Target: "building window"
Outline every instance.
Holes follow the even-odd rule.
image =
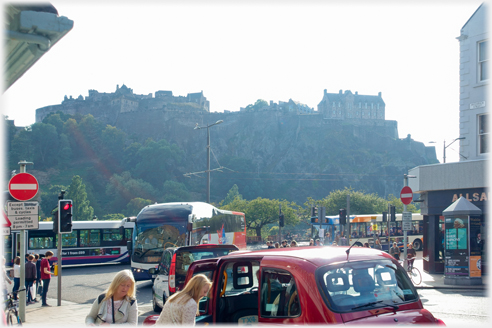
[[[332,107],[335,107],[335,102],[333,102],[332,105]]]
[[[488,153],[488,128],[487,115],[481,115],[477,118],[479,118],[479,139],[480,143],[479,147],[480,151],[480,154]]]
[[[483,81],[488,80],[488,53],[487,49],[488,45],[488,41],[482,41],[484,42],[479,42],[478,47],[478,53],[479,75],[479,81]]]
[[[365,104],[365,109],[367,109],[368,108],[367,101]]]
[[[363,108],[361,106],[361,102],[359,102],[359,108]]]
[[[377,109],[380,109],[380,104],[378,102],[377,106]]]
[[[371,109],[374,109],[374,103],[371,103]]]
[[[341,102],[339,102],[338,105],[338,107],[341,107]]]

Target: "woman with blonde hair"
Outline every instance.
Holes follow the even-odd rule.
[[[195,317],[199,314],[198,309],[198,303],[201,298],[206,296],[208,293],[212,284],[206,276],[202,274],[196,274],[186,285],[183,290],[173,295],[167,300],[157,321],[156,320],[156,325],[195,325]]]
[[[136,290],[134,277],[130,270],[122,270],[116,274],[107,290],[96,299],[93,304],[89,314],[86,318],[86,325],[118,324],[127,323],[136,326],[138,321],[138,313],[136,297]]]

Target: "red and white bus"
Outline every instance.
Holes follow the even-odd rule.
[[[212,244],[234,244],[241,250],[246,250],[246,225],[244,213],[217,209],[211,204],[200,202],[180,202],[149,205],[144,207],[134,220],[135,224],[131,262],[132,271],[136,281],[153,279],[148,270],[157,266],[165,249],[170,247],[191,246],[207,243]]]

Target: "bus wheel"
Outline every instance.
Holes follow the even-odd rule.
[[[415,239],[413,242],[413,248],[417,251],[423,250],[422,249],[422,241],[419,239]]]

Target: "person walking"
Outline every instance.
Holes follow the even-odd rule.
[[[376,239],[375,242],[374,248],[380,250],[382,250],[382,246],[379,239]]]
[[[36,289],[34,301],[37,302],[38,302],[37,298],[37,294],[41,295],[42,293],[42,289],[41,270],[41,260],[39,254],[35,254],[35,260],[34,262],[36,266],[36,278],[37,276],[36,285]]]
[[[3,287],[4,299],[5,299],[8,292],[7,288],[7,284],[11,285],[12,283],[12,281],[7,274],[5,266],[6,262],[6,261],[5,257],[2,257],[3,261],[2,263],[3,277],[3,283],[4,281]]]
[[[13,268],[14,274],[14,284],[12,292],[13,292],[13,296],[14,300],[17,300],[18,298],[18,291],[20,287],[20,257],[18,256],[14,258],[14,264]]]
[[[47,307],[52,306],[47,303],[47,299],[46,299],[48,291],[52,273],[50,271],[50,261],[49,261],[54,254],[52,251],[48,251],[45,253],[45,257],[41,262],[41,267],[40,265],[41,273],[41,277],[43,285],[42,300],[42,306],[46,306]]]
[[[398,247],[396,242],[394,242],[392,247],[390,249],[390,255],[392,255],[395,259],[399,260],[400,258],[400,251],[399,247]]]
[[[31,253],[28,257],[28,262],[25,263],[25,280],[27,293],[27,297],[26,304],[34,304],[35,294],[35,290],[33,286],[34,282],[35,282],[37,277],[36,274],[36,265],[33,263],[34,257]]]
[[[134,277],[130,270],[122,270],[116,274],[107,290],[96,298],[91,308],[90,313],[86,316],[85,323],[91,326],[97,325],[118,324],[127,324],[136,326],[138,322],[138,309],[136,297],[136,290]]]
[[[183,290],[171,296],[166,302],[159,317],[156,322],[156,325],[183,325],[194,326],[196,317],[199,313],[198,304],[199,300],[207,295],[212,284],[206,276],[202,274],[196,274],[186,285]]]

